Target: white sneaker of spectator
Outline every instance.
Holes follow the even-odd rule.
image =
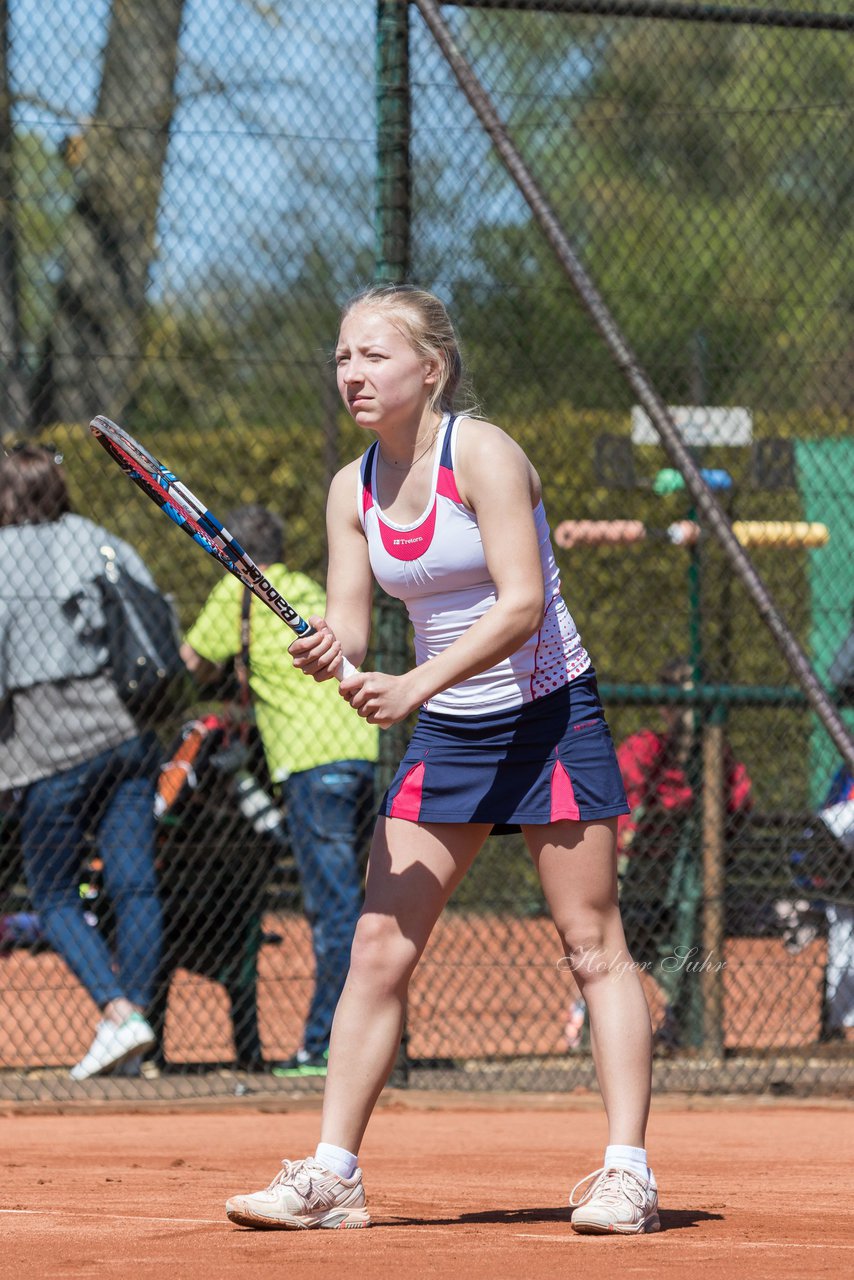
[[[156,1037],[150,1025],[140,1013],[133,1013],[119,1025],[104,1019],[98,1026],[95,1037],[89,1049],[80,1062],[71,1068],[70,1075],[73,1080],[80,1081],[109,1072],[130,1058],[154,1046],[156,1042]]]

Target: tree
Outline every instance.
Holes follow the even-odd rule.
[[[17,434],[24,426],[28,416],[27,390],[23,367],[23,345],[20,314],[18,249],[18,233],[12,198],[14,166],[13,145],[12,110],[8,71],[8,0],[0,0],[0,333],[2,337],[2,382],[0,386],[0,413],[3,423]]]
[[[463,25],[467,54],[481,73],[515,140],[660,392],[672,402],[742,403],[786,409],[821,404],[850,405],[851,379],[842,375],[850,353],[852,175],[846,103],[851,94],[851,67],[843,37],[833,33],[655,21],[625,22],[537,15],[471,13]],[[525,314],[524,358],[489,363],[492,394],[531,396],[533,403],[611,406],[630,395],[607,360],[597,359],[583,331],[591,327],[527,214],[520,214],[506,178],[487,171],[478,182],[490,195],[453,280],[454,298],[475,360],[481,344],[493,353],[503,324],[505,352],[515,351],[522,339],[518,315]]]
[[[176,104],[175,84],[184,0],[115,0],[111,9],[95,112],[82,132],[67,138],[58,159],[59,172],[52,173],[55,210],[46,219],[31,202],[25,226],[17,212],[19,188],[46,159],[45,147],[33,136],[15,136],[8,64],[9,0],[0,0],[0,311],[3,336],[2,402],[4,421],[16,430],[56,420],[86,420],[97,410],[120,416],[133,391],[144,344],[147,288],[156,245],[156,225],[167,147]],[[57,256],[48,316],[43,296],[26,315],[29,300],[21,262],[34,251],[46,223],[61,234],[61,243],[51,245]],[[28,361],[34,335],[38,342],[38,356]]]
[[[130,395],[143,346],[146,290],[155,249],[155,233],[165,159],[176,102],[175,83],[184,0],[124,0],[112,7],[96,112],[83,135],[68,140],[64,153],[76,187],[74,216],[70,221],[53,321],[41,357],[35,413],[38,421],[88,419],[94,408],[120,417]]]

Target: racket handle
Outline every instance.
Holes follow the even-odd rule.
[[[343,655],[342,660],[336,673],[335,677],[339,682],[355,672],[358,669]],[[300,637],[317,634],[316,629],[310,625],[300,633]]]

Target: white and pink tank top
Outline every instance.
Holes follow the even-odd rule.
[[[376,477],[378,446],[375,441],[364,454],[359,475],[358,509],[367,540],[372,571],[386,593],[405,602],[414,630],[416,660],[419,665],[445,650],[496,602],[495,585],[488,570],[475,514],[462,504],[454,478],[454,458],[459,419],[447,415],[440,427],[440,447],[436,449],[430,496],[425,512],[413,523],[400,526],[386,517],[378,505]],[[474,715],[505,711],[545,696],[583,673],[591,662],[560,592],[560,582],[542,501],[534,511],[545,586],[543,620],[539,629],[522,647],[506,659],[434,696],[425,705],[431,711],[457,715]]]

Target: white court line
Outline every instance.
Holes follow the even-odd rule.
[[[576,1233],[566,1234],[543,1235],[527,1233],[514,1233],[514,1238],[522,1239],[548,1241],[548,1242],[561,1244],[574,1242],[576,1238]]]
[[[38,1216],[45,1217],[55,1216],[94,1217],[126,1222],[204,1225],[224,1226],[226,1219],[200,1219],[121,1214],[105,1214],[97,1211],[67,1210],[55,1210],[0,1209],[0,1215]],[[765,1241],[719,1242],[728,1249],[760,1248],[765,1249],[854,1249],[854,1243],[832,1242]],[[558,1244],[575,1243],[577,1239],[576,1233],[558,1234],[513,1233],[514,1238],[545,1241]],[[373,1224],[385,1230],[411,1228],[421,1233],[444,1233],[448,1228],[435,1226],[431,1227],[401,1223]],[[694,1246],[706,1249],[718,1242],[709,1239],[699,1240],[686,1240],[679,1238],[680,1247]],[[661,1233],[651,1233],[643,1238],[657,1237],[659,1242],[664,1242],[671,1232],[665,1231]]]
[[[742,1241],[737,1244],[729,1240],[718,1242],[710,1239],[698,1240],[684,1240],[680,1238],[678,1242],[680,1247],[695,1246],[707,1250],[717,1243],[728,1250],[733,1249],[758,1248],[768,1250],[789,1248],[800,1249],[854,1249],[854,1244],[835,1242],[824,1243],[818,1242],[777,1241],[770,1240],[760,1241]],[[569,1235],[546,1235],[527,1233],[514,1233],[514,1238],[547,1241],[557,1243],[573,1243],[577,1238],[576,1233]],[[637,1238],[650,1239],[656,1238],[661,1243],[665,1242],[667,1236],[677,1229],[656,1233],[649,1233]]]
[[[64,1210],[58,1209],[48,1210],[0,1209],[0,1215],[25,1215],[45,1217],[55,1217],[72,1216],[76,1218],[87,1217],[120,1221],[122,1222],[184,1224],[222,1226],[229,1226],[226,1217],[214,1219],[201,1219],[122,1214],[106,1214],[99,1211],[74,1209]],[[385,1230],[397,1229],[402,1230],[412,1228],[414,1224],[406,1223],[374,1223],[374,1227],[381,1227]],[[413,1229],[423,1233],[427,1232],[440,1233],[446,1232],[448,1228],[444,1226],[420,1227],[416,1225]]]
[[[77,1218],[84,1217],[94,1217],[125,1222],[186,1224],[224,1226],[228,1225],[226,1218],[206,1219],[181,1218],[123,1214],[105,1214],[99,1211],[67,1210],[56,1209],[51,1210],[0,1209],[0,1215],[7,1215],[51,1217],[73,1216]],[[414,1230],[421,1234],[429,1233],[444,1234],[455,1224],[432,1226],[395,1222],[376,1222],[372,1225],[385,1231],[394,1230]],[[563,1237],[554,1236],[518,1235],[517,1238],[540,1239],[561,1241]]]
[[[0,1209],[0,1214],[13,1215],[30,1215],[44,1217],[56,1216],[93,1217],[122,1221],[193,1224],[200,1225],[221,1225],[226,1221],[225,1216],[221,1219],[200,1219],[121,1214],[106,1214],[102,1212],[93,1210],[87,1211],[79,1209],[67,1210],[54,1209],[49,1210]]]
[[[766,1249],[770,1248],[825,1249],[831,1248],[836,1249],[854,1249],[854,1244],[839,1242],[822,1243],[814,1242],[780,1241],[767,1241],[763,1242],[743,1242],[735,1247],[744,1248],[761,1248]]]

